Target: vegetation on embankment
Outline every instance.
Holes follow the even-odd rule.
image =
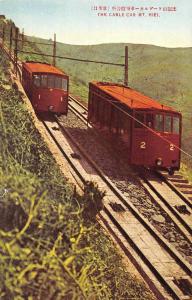
[[[0,185],[0,300],[25,299],[68,299],[144,299],[148,300],[153,298],[145,286],[128,273],[123,266],[119,255],[114,250],[114,245],[104,234],[100,227],[95,222],[96,204],[94,210],[90,212],[90,200],[95,204],[95,197],[101,200],[102,196],[92,183],[87,184],[84,195],[80,196],[75,193],[73,188],[63,176],[37,130],[33,125],[32,118],[21,98],[21,94],[12,88],[8,74],[8,62],[0,52]]]

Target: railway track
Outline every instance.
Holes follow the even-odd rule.
[[[155,202],[160,206],[162,210],[166,212],[173,221],[178,230],[182,233],[184,237],[188,240],[189,244],[191,243],[192,225],[192,217],[191,219],[192,212],[190,204],[188,202],[186,197],[180,195],[172,184],[171,184],[162,176],[162,172],[157,174],[154,172],[150,172],[142,169],[141,181],[142,185],[147,191],[150,196],[152,196],[153,202]],[[71,103],[71,107],[75,106],[76,109],[72,111],[78,115],[81,115],[81,110],[83,107],[83,112],[87,112],[87,108],[83,106],[75,99],[73,98],[70,100],[74,100],[72,105]],[[174,241],[177,237],[170,235],[170,240]],[[87,120],[83,120],[86,125]],[[158,220],[156,216],[155,221]],[[191,258],[189,258],[189,259],[191,263]],[[81,108],[79,111],[78,107]],[[117,155],[121,156],[120,154]]]
[[[100,214],[101,221],[115,237],[115,238],[122,247],[127,256],[131,259],[142,274],[156,295],[158,299],[190,299],[191,295],[190,289],[191,283],[190,275],[191,271],[190,265],[183,259],[179,253],[167,245],[166,240],[160,237],[158,233],[151,225],[127,199],[116,187],[109,178],[106,177],[97,165],[87,154],[75,140],[67,129],[63,127],[60,121],[57,119],[53,121],[46,121],[44,124],[49,133],[62,152],[78,175],[80,181],[83,183],[88,180],[97,181],[100,187],[106,191],[106,195],[104,199],[104,209]]]
[[[184,240],[179,242],[182,249],[183,248],[182,252],[188,252],[187,254],[189,262],[191,263],[191,209],[190,205],[185,205],[185,202],[188,203],[183,197],[180,197],[180,193],[175,192],[175,188],[167,184],[167,181],[163,181],[157,178],[153,172],[152,178],[148,178],[145,177],[145,181],[143,184],[146,190],[146,181],[147,183],[147,189],[148,191],[154,199],[153,199],[169,217],[173,222],[172,226],[174,226],[176,230],[182,234],[182,237],[179,237],[171,230],[169,225],[167,229],[164,233],[164,237],[175,246],[178,242],[179,239]],[[165,227],[169,222],[164,213],[164,217],[158,213],[157,216],[153,217],[156,228],[160,225],[161,227],[163,222]],[[186,243],[185,238],[188,242],[188,246]],[[148,190],[150,186],[150,191]]]
[[[88,125],[87,120],[88,113],[88,109],[82,104],[72,96],[70,94],[69,97],[69,103],[68,101],[69,108],[71,111],[78,115],[81,120],[86,124]]]
[[[154,193],[153,197],[155,197],[158,202],[162,206],[164,206],[164,210],[169,211],[169,215],[171,215],[171,218],[175,220],[175,223],[179,230],[182,231],[183,235],[191,242],[192,230],[192,211],[189,205],[185,204],[185,203],[181,197],[176,193],[175,194],[175,190],[171,188],[163,178],[159,178],[156,174],[156,173],[148,171],[145,171],[144,175],[140,175],[143,179],[143,184],[146,189],[149,193]]]
[[[81,186],[88,180],[97,181],[100,187],[106,191],[106,195],[104,201],[104,209],[100,214],[101,220],[105,226],[113,235],[129,258],[132,260],[159,299],[191,299],[192,294],[191,267],[187,259],[189,255],[185,251],[181,253],[166,240],[142,213],[137,204],[135,205],[131,200],[133,194],[127,193],[127,191],[119,187],[119,180],[114,179],[110,169],[107,177],[105,171],[93,161],[76,139],[74,134],[74,127],[69,125],[64,128],[59,119],[52,121],[45,121],[44,124],[51,137],[70,164],[78,179],[78,181]],[[76,102],[76,105],[70,103],[71,109],[78,117],[87,127],[86,108]],[[182,225],[183,227],[179,234],[185,239],[189,239],[186,226]],[[83,133],[86,139],[85,128],[79,128]],[[81,113],[78,107],[81,107]],[[157,221],[156,217],[157,223],[164,223]],[[91,134],[94,134],[92,129]],[[188,248],[188,243],[185,247]],[[159,212],[158,216],[161,216]]]
[[[192,184],[189,183],[187,179],[183,178],[183,176],[178,172],[176,172],[173,176],[169,176],[167,173],[163,172],[158,172],[158,176],[164,180],[175,192],[177,194],[182,198],[186,205],[192,208]]]

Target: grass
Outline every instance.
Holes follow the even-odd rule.
[[[186,158],[182,160],[184,161],[182,162],[180,171],[184,177],[188,179],[188,180],[192,185],[192,163],[191,159],[189,159],[187,160]]]
[[[0,289],[0,299],[4,300],[41,299],[67,299],[144,299],[149,300],[153,298],[151,294],[142,283],[137,280],[125,270],[120,257],[114,249],[114,245],[107,237],[95,221],[95,216],[98,210],[102,208],[101,202],[103,195],[93,183],[87,183],[83,197],[79,196],[63,176],[51,154],[33,124],[32,118],[21,99],[21,95],[11,87],[8,72],[9,64],[5,57],[0,52],[0,135],[1,139],[0,148]],[[90,210],[90,202],[91,207],[95,209]]]

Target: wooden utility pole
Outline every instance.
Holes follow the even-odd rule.
[[[56,34],[54,33],[53,49],[53,63],[52,61],[53,66],[56,66]]]
[[[16,26],[15,31],[15,42],[14,57],[14,70],[17,77],[17,72],[18,62],[17,64],[18,60],[18,40],[19,30]]]
[[[23,50],[24,42],[24,27],[22,30],[22,48]]]
[[[13,33],[13,29],[11,25],[10,31],[10,35],[9,48],[9,53],[11,56],[12,46],[12,41]]]
[[[125,46],[125,65],[124,80],[124,85],[127,86],[128,86],[128,46]]]

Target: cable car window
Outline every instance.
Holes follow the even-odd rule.
[[[43,87],[47,87],[47,75],[41,75],[41,86]]]
[[[33,82],[36,87],[40,87],[40,75],[34,75],[33,78]]]
[[[154,124],[154,115],[152,114],[148,114],[147,112],[146,117],[146,125],[151,128],[153,128]]]
[[[60,77],[55,77],[55,88],[62,89],[62,78]]]
[[[172,120],[171,116],[165,115],[165,119],[164,130],[166,132],[171,132],[171,118]]]
[[[144,123],[144,114],[143,113],[137,113],[135,114],[135,117],[139,122],[135,121],[135,128],[142,128],[144,126],[141,123]],[[138,123],[141,122],[141,123]]]
[[[156,114],[155,117],[155,130],[159,131],[163,131],[163,115],[161,114]]]
[[[179,118],[177,117],[173,117],[173,133],[179,134],[180,124],[179,125],[180,121],[179,123]]]
[[[48,88],[54,88],[54,84],[55,80],[54,81],[55,77],[54,75],[48,75]]]
[[[66,91],[67,91],[67,79],[62,78],[62,89]]]

